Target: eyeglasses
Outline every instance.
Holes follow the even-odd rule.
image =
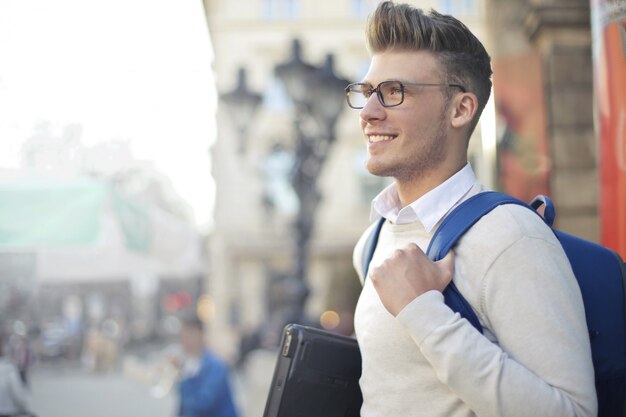
[[[376,93],[379,101],[383,107],[394,107],[403,103],[404,99],[405,86],[428,87],[452,87],[459,88],[462,92],[466,92],[466,88],[461,85],[455,84],[412,83],[403,83],[399,81],[395,81],[391,80],[382,82],[376,87],[366,83],[355,83],[348,85],[345,89],[348,106],[354,109],[362,109],[372,94]]]

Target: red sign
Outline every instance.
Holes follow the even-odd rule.
[[[626,260],[626,4],[622,1],[591,0],[593,42],[596,127],[600,145],[600,205],[601,239],[602,244],[616,251]]]
[[[498,188],[506,193],[528,202],[540,194],[549,194],[549,154],[547,134],[546,107],[544,98],[541,57],[535,53],[524,53],[495,60],[493,64],[494,93],[500,134],[497,150],[497,177],[499,181]]]

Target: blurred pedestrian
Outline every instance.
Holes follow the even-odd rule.
[[[4,354],[5,341],[2,335],[0,335],[0,417],[14,417],[25,415],[30,415],[27,411],[27,402],[26,389],[22,382],[17,368]]]
[[[178,390],[180,396],[179,417],[237,417],[229,382],[229,374],[227,365],[220,359],[209,351],[206,347],[204,341],[203,323],[196,317],[183,321],[180,337],[180,342],[185,354],[182,363],[176,363],[180,370],[180,378]]]
[[[7,349],[7,355],[17,368],[21,379],[24,385],[28,388],[28,373],[33,361],[32,349],[31,346],[26,329],[19,326],[14,326],[14,333],[9,337]]]

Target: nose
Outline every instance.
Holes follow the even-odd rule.
[[[360,117],[363,122],[369,122],[379,120],[384,120],[386,117],[386,110],[380,102],[376,93],[374,93],[369,97],[360,113]]]

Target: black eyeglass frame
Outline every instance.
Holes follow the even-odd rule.
[[[345,88],[347,104],[350,108],[357,109],[363,109],[364,106],[359,107],[351,105],[349,97],[350,92],[356,92],[351,89],[355,86],[369,86],[369,96],[365,98],[368,99],[371,94],[376,93],[378,99],[381,105],[387,108],[399,106],[404,102],[405,94],[404,95],[405,86],[428,87],[436,86],[441,87],[448,87],[459,88],[463,93],[467,92],[466,88],[459,84],[431,83],[406,83],[395,80],[388,80],[380,83],[375,87],[374,87],[367,83],[354,83],[350,84]],[[402,95],[400,102],[391,105],[385,104],[380,90],[381,86],[390,83],[398,83],[400,86]]]

